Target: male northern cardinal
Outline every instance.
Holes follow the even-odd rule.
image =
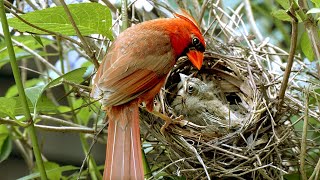
[[[188,76],[180,73],[180,78],[181,80],[178,86],[179,90],[176,97],[171,105],[176,112],[182,115],[192,122],[196,124],[204,126],[207,125],[217,125],[221,127],[226,126],[230,123],[232,125],[238,124],[242,121],[238,114],[237,114],[218,98],[219,96],[219,89],[216,84],[212,81],[202,81],[198,78],[192,77],[192,75]]]
[[[145,102],[147,110],[151,112],[153,109],[154,98],[164,84],[167,76],[179,57],[187,55],[190,61],[200,70],[203,60],[203,54],[205,50],[205,42],[198,26],[192,17],[185,13],[183,14],[175,14],[175,18],[159,19],[148,21],[142,23],[131,27],[121,33],[111,46],[102,63],[97,72],[96,76],[93,81],[92,97],[97,98],[102,95],[102,102],[109,119],[108,137],[105,166],[103,179],[144,179],[143,169],[140,140],[139,119],[139,103]]]

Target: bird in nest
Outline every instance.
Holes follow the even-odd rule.
[[[180,78],[181,80],[178,85],[178,92],[171,105],[171,106],[177,114],[182,115],[188,120],[193,123],[202,126],[209,126],[213,125],[221,127],[225,127],[236,126],[242,122],[242,117],[236,112],[229,108],[228,104],[223,102],[220,97],[219,89],[214,81],[208,81],[206,82],[202,81],[198,78],[192,77],[194,75],[192,74],[188,76],[184,74],[180,73]]]

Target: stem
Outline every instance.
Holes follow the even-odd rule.
[[[307,137],[308,125],[308,121],[309,115],[308,117],[309,103],[309,87],[305,92],[305,105],[304,120],[302,136],[301,141],[301,145],[300,162],[300,172],[303,180],[307,180],[307,174],[305,170],[305,159],[307,147]]]
[[[294,15],[295,13],[293,9],[291,7],[292,27],[291,40],[287,66],[286,67],[281,85],[279,94],[278,99],[279,97],[278,109],[277,107],[279,114],[280,112],[280,110],[284,101],[284,98],[285,92],[287,88],[289,79],[291,72],[292,67],[294,59],[295,52],[297,44],[298,28],[298,21],[296,17]]]
[[[19,70],[15,55],[14,49],[12,43],[10,35],[6,16],[4,6],[4,0],[0,0],[0,15],[3,31],[5,36],[5,40],[10,59],[11,66],[19,94],[20,99],[21,98],[25,116],[28,121],[30,122],[30,126],[27,129],[30,135],[31,141],[32,141],[33,151],[40,174],[42,180],[46,180],[47,178],[46,172],[43,163],[40,150],[39,147],[37,137],[29,107],[28,106],[27,99],[21,79]]]
[[[121,9],[122,21],[121,32],[122,32],[126,29],[128,28],[128,19],[127,4],[127,0],[121,0]]]

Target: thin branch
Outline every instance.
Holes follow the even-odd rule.
[[[58,118],[45,115],[37,115],[37,117],[43,120],[47,120],[52,122],[56,122],[62,125],[66,125],[76,127],[86,128],[86,126],[82,126],[78,124],[76,124],[72,122],[61,119]],[[34,114],[33,115],[34,117]]]
[[[20,42],[13,39],[12,38],[12,42],[13,42],[19,47],[23,49],[33,55],[37,58],[50,69],[51,69],[56,73],[61,76],[63,74],[58,70],[54,67],[54,66],[41,56],[37,53],[31,49],[27,46],[22,43],[20,43]],[[1,33],[0,32],[0,36],[4,37],[5,36]]]
[[[204,15],[204,13],[207,7],[208,1],[209,0],[205,0],[202,5],[201,8],[201,9],[198,21],[199,26],[201,26],[202,19]]]
[[[85,127],[70,127],[62,126],[64,127],[51,126],[36,124],[34,124],[34,128],[35,127],[42,130],[58,132],[68,132],[83,133],[94,134],[96,131],[94,129]],[[7,119],[1,118],[0,119],[0,124],[6,124],[14,126],[22,126],[22,125],[18,123],[14,120]],[[22,127],[27,127],[28,125],[27,123],[23,123],[24,126]]]
[[[287,88],[290,75],[294,59],[295,52],[297,44],[298,28],[298,19],[294,16],[294,12],[288,12],[288,14],[290,14],[292,18],[292,26],[291,41],[289,54],[288,58],[288,62],[286,67],[281,85],[278,98],[279,98],[278,109],[277,107],[279,114],[280,112],[280,110],[284,101],[284,96]],[[291,11],[293,11],[293,8],[291,8]]]
[[[76,33],[83,45],[83,47],[82,47],[88,55],[92,61],[96,69],[100,68],[99,67],[99,64],[95,56],[95,54],[91,49],[84,37],[82,35],[74,20],[70,11],[64,0],[60,0],[61,3],[69,19],[69,20],[73,27]]]
[[[309,104],[309,89],[308,87],[305,93],[305,108],[304,117],[303,130],[301,140],[301,145],[300,162],[300,171],[303,180],[307,180],[308,179],[307,176],[305,169],[306,149],[307,151],[307,138],[308,124],[309,114],[308,116]]]
[[[115,14],[117,13],[117,9],[112,3],[111,4],[109,0],[102,0],[102,2],[108,6],[111,11]]]
[[[41,130],[57,132],[62,132],[66,133],[66,132],[83,133],[94,134],[95,132],[95,130],[91,128],[77,127],[62,127],[50,126],[35,124],[35,127],[41,129]]]
[[[109,123],[105,123],[103,127],[97,132],[99,133],[96,133],[91,144],[87,154],[86,155],[86,156],[83,161],[81,167],[79,171],[79,174],[77,180],[79,180],[81,176],[81,174],[83,170],[85,163],[89,157],[90,155],[90,153],[94,145],[97,141],[97,137],[105,128],[108,124]]]
[[[7,6],[13,9],[19,13],[24,14],[24,12],[19,9],[12,4],[12,3],[7,0],[4,1],[4,2],[6,6]]]
[[[122,21],[121,32],[128,28],[128,17],[127,4],[127,0],[121,0],[121,19]]]
[[[258,28],[255,21],[252,11],[251,5],[249,0],[245,0],[244,2],[245,6],[246,14],[248,18],[248,21],[250,25],[252,28],[253,33],[255,34],[260,41],[263,41],[263,37]]]
[[[164,167],[152,175],[153,176],[148,179],[149,180],[150,180],[155,177],[160,173],[162,172],[169,167],[177,163],[185,160],[185,158],[181,159],[180,159],[169,164]]]
[[[310,180],[319,179],[320,167],[320,158],[319,158],[316,166],[311,176],[310,176],[308,180]]]

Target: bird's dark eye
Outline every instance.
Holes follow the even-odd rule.
[[[191,93],[193,92],[193,88],[194,89],[192,85],[189,85],[188,88],[188,93],[192,94]]]
[[[193,37],[192,40],[192,45],[195,46],[195,47],[200,45],[200,41],[197,37]]]

